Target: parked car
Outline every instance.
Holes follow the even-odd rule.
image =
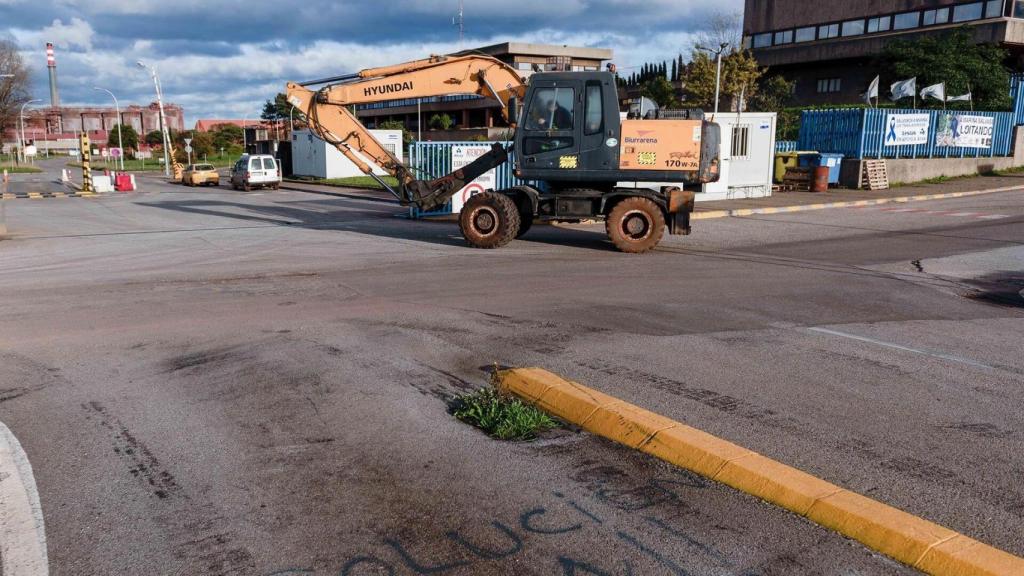
[[[255,187],[278,189],[282,180],[281,169],[275,158],[270,155],[247,155],[242,156],[235,164],[231,174],[231,184],[234,189],[243,189],[248,191]]]
[[[182,177],[182,184],[190,186],[199,186],[211,184],[214,186],[219,186],[220,176],[214,166],[210,164],[191,164],[186,167]]]

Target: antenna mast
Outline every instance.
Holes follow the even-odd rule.
[[[459,0],[457,16],[453,20],[453,24],[459,27],[459,49],[462,50],[464,41],[464,0]]]

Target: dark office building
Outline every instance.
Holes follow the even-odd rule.
[[[1006,45],[1018,66],[1024,53],[1024,0],[957,1],[945,0],[824,0],[817,2],[802,0],[745,0],[744,40],[760,64],[796,83],[795,101],[800,104],[855,103],[878,72],[872,61],[891,40],[945,32],[967,25],[978,42],[994,42]],[[879,91],[883,97],[888,90],[884,85]]]

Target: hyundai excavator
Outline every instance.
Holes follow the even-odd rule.
[[[620,115],[616,78],[612,71],[536,72],[525,81],[517,70],[492,57],[480,55],[437,56],[401,64],[363,70],[355,74],[287,85],[287,101],[305,116],[310,129],[399,199],[401,204],[429,211],[442,206],[473,180],[514,157],[513,175],[529,184],[479,193],[467,199],[459,215],[460,230],[470,246],[496,249],[525,234],[536,220],[558,222],[603,219],[611,242],[621,251],[640,254],[657,246],[667,228],[670,234],[689,234],[696,187],[719,179],[719,125],[705,120],[699,111],[658,111],[636,120]],[[498,100],[502,116],[515,132],[510,147],[498,143],[473,162],[446,175],[420,177],[373,137],[352,111],[359,105],[391,100],[473,94]],[[372,163],[397,179],[397,187],[392,187],[375,174]],[[659,182],[656,187],[643,186],[645,182]]]

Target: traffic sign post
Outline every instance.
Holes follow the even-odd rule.
[[[190,144],[192,140],[191,138],[183,138],[185,145],[184,151],[185,149],[187,156],[187,162],[190,166],[191,162],[191,156],[192,148]]]

